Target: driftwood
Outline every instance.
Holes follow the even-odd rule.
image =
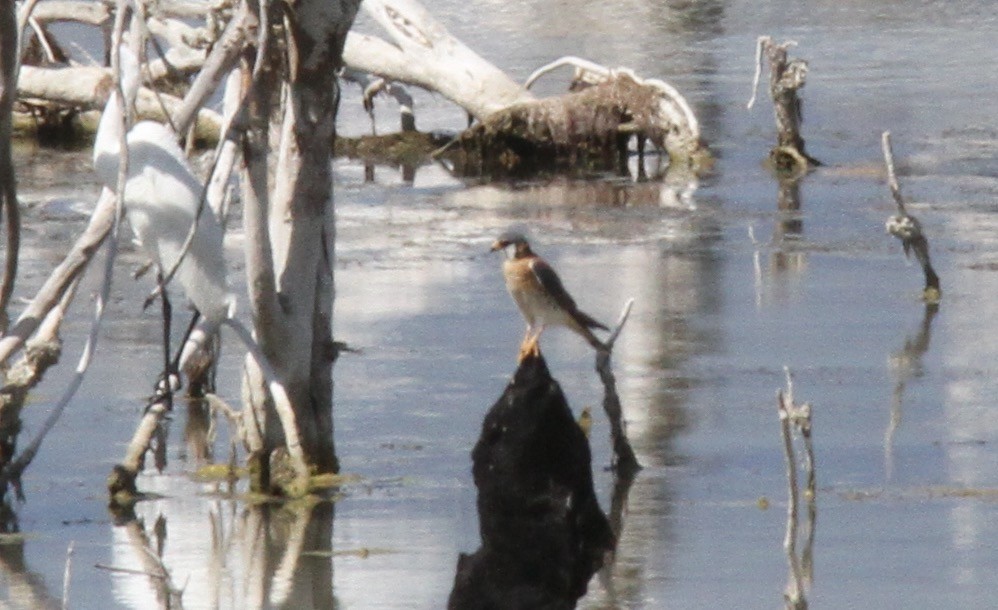
[[[800,174],[821,163],[806,153],[804,140],[801,134],[801,125],[803,120],[802,105],[797,93],[805,84],[808,68],[806,61],[798,59],[789,59],[787,50],[798,43],[791,41],[776,45],[770,36],[762,36],[757,40],[755,76],[753,82],[753,94],[746,106],[751,109],[754,104],[761,74],[763,55],[768,59],[770,76],[769,91],[773,102],[777,131],[777,145],[770,153],[770,160],[777,172],[783,174]]]
[[[938,302],[942,294],[939,277],[932,266],[929,254],[929,243],[922,230],[921,223],[913,216],[907,212],[895,171],[889,131],[882,134],[882,146],[887,172],[888,185],[897,207],[898,213],[889,217],[885,224],[885,231],[901,240],[906,258],[913,253],[923,271],[925,282],[923,297],[926,302]]]
[[[701,168],[709,158],[700,139],[699,126],[690,107],[675,88],[657,79],[642,79],[626,68],[611,70],[585,60],[567,57],[542,68],[522,87],[448,33],[419,3],[412,0],[373,0],[362,5],[387,32],[394,44],[366,34],[350,33],[345,44],[344,61],[353,73],[367,72],[382,79],[418,86],[439,93],[461,107],[478,122],[444,150],[455,174],[507,176],[566,169],[618,171],[625,166],[629,140],[637,137],[639,150],[647,140],[668,153],[674,163]],[[562,65],[573,65],[580,71],[587,86],[554,98],[536,99],[527,89],[537,77]]]
[[[546,170],[625,171],[630,140],[637,139],[639,154],[643,154],[645,141],[668,153],[673,164],[702,169],[710,163],[692,110],[676,89],[661,80],[644,79],[623,68],[611,70],[577,58],[564,58],[540,69],[533,78],[562,65],[576,65],[580,79],[594,91],[577,91],[539,101],[529,90],[455,38],[416,0],[370,0],[362,6],[387,33],[391,42],[364,33],[349,32],[344,43],[345,77],[361,83],[365,107],[373,113],[373,98],[381,92],[395,99],[400,106],[403,132],[416,126],[411,97],[403,85],[418,86],[439,94],[461,107],[480,124],[461,135],[460,146],[452,147],[444,158],[459,175],[517,175]],[[184,2],[166,2],[144,7],[146,29],[166,44],[162,57],[151,59],[146,72],[151,84],[177,83],[198,72],[188,103],[178,109],[177,100],[161,93],[162,103],[142,92],[138,101],[139,116],[161,120],[167,116],[182,117],[205,100],[204,91],[213,89],[233,64],[245,38],[255,30],[241,2],[235,11],[221,3],[197,14]],[[82,112],[101,105],[109,87],[109,76],[96,66],[28,67],[20,85],[19,127],[50,139],[88,133],[96,123]],[[70,21],[108,30],[112,13],[107,6],[69,0],[52,0],[34,8],[32,22],[42,35],[51,22]],[[197,140],[211,143],[220,136],[217,115],[204,111],[198,125]],[[221,44],[224,54],[214,52]]]

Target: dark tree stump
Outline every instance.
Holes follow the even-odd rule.
[[[473,554],[459,556],[455,583],[447,606],[451,609],[551,609],[574,608],[578,599],[585,594],[591,576],[603,566],[605,555],[615,547],[615,540],[609,524],[596,499],[592,480],[590,447],[577,423],[558,384],[550,375],[543,357],[529,357],[521,363],[508,387],[484,418],[481,436],[472,453],[474,478],[478,491],[478,506],[482,546]]]

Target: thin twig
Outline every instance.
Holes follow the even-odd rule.
[[[64,572],[62,603],[62,609],[66,610],[70,607],[69,598],[69,594],[71,578],[71,573],[72,559],[74,552],[75,541],[70,541],[67,550]]]
[[[888,175],[887,178],[889,188],[892,196],[898,208],[899,215],[908,216],[895,171],[894,159],[892,149],[889,130],[882,133],[882,148]]]
[[[626,435],[623,419],[621,402],[616,389],[616,383],[611,364],[611,355],[613,346],[629,316],[634,300],[630,298],[624,305],[618,321],[604,345],[605,349],[597,350],[596,363],[596,369],[604,386],[604,395],[603,406],[611,426],[611,437],[614,453],[613,466],[621,476],[628,477],[633,476],[641,467]]]
[[[144,570],[110,565],[99,563],[93,565],[97,569],[118,573],[140,575],[165,581],[166,577],[164,574],[159,574]]]
[[[756,101],[758,86],[761,78],[762,68],[762,59],[765,43],[772,41],[771,37],[767,36],[759,36],[757,40],[756,51],[755,70],[752,87],[752,94],[750,99],[747,104],[747,109],[751,109]]]

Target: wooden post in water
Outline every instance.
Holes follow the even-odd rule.
[[[770,75],[770,95],[773,101],[777,133],[777,146],[771,150],[769,157],[776,171],[781,174],[797,175],[813,167],[821,164],[806,153],[804,140],[801,135],[802,113],[802,105],[797,93],[805,84],[808,68],[807,62],[800,59],[789,59],[787,49],[797,44],[791,40],[777,45],[770,36],[760,36],[757,43],[756,66],[752,97],[748,103],[748,109],[754,105],[756,92],[761,74],[763,54],[768,59]]]
[[[925,287],[923,291],[923,299],[928,303],[938,303],[941,297],[940,279],[932,266],[929,254],[929,245],[918,220],[907,212],[895,171],[889,131],[882,133],[882,146],[887,172],[888,185],[897,207],[898,213],[889,217],[885,224],[886,231],[901,240],[905,255],[910,256],[913,252],[922,269],[925,279]]]

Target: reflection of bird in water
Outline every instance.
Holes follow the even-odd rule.
[[[191,227],[196,223],[194,239],[176,271],[176,278],[209,326],[198,329],[195,341],[199,341],[228,317],[233,300],[227,285],[221,226],[210,208],[199,211],[203,186],[191,169],[172,132],[160,123],[142,120],[127,131],[127,173],[122,204],[138,244],[157,267],[161,276],[176,265]],[[96,135],[93,156],[95,170],[105,187],[114,190],[118,179],[123,117],[126,108],[134,103],[140,84],[139,59],[124,43],[120,48],[121,92],[113,91],[105,107]],[[165,337],[168,341],[170,308],[164,291]],[[193,351],[194,344],[188,342],[180,363]],[[177,362],[171,364],[167,353],[167,368],[176,368]]]
[[[502,266],[507,287],[527,323],[527,330],[520,351],[520,359],[539,352],[538,342],[540,335],[547,325],[562,325],[583,337],[591,346],[600,351],[606,351],[606,345],[591,332],[592,327],[607,330],[606,326],[579,310],[573,298],[569,295],[554,269],[532,251],[526,239],[521,233],[504,233],[492,246],[492,251],[507,250],[507,257]],[[508,252],[507,248],[512,248],[512,255]]]

